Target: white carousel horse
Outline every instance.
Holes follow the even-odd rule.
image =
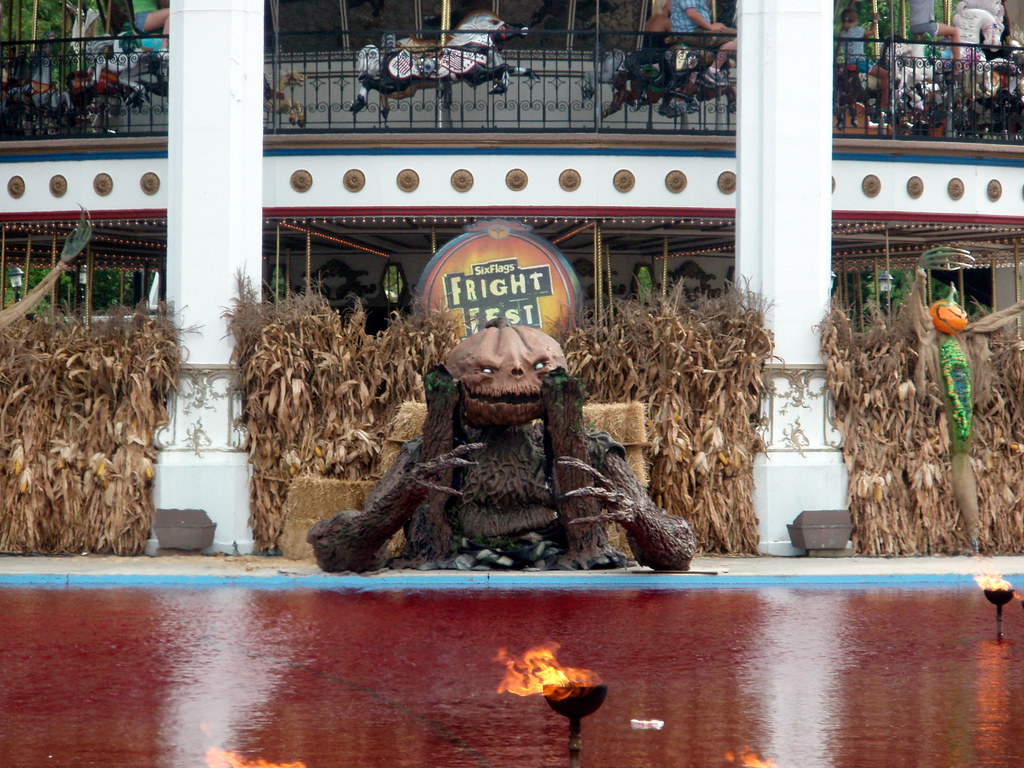
[[[53,81],[54,61],[51,44],[45,42],[29,54],[21,54],[15,59],[10,71],[10,83],[1,106],[5,128],[16,130],[45,133],[67,121],[72,113],[72,105],[69,93]]]
[[[435,87],[440,82],[466,82],[475,87],[486,82],[493,82],[489,94],[501,94],[507,91],[510,75],[525,76],[532,82],[538,78],[529,68],[509,66],[497,50],[497,44],[505,40],[527,34],[528,27],[507,23],[489,11],[477,11],[464,18],[449,41],[441,48],[435,40],[406,37],[385,45],[383,51],[372,43],[359,51],[356,62],[359,73],[360,90],[349,109],[355,114],[366,107],[369,90],[377,90],[382,96],[382,114],[387,115],[387,97],[404,98],[420,87]]]
[[[960,30],[961,42],[975,46],[999,47],[1005,27],[1005,12],[1001,0],[961,0],[957,3],[952,23]],[[1005,59],[992,59],[987,61],[979,47],[965,48],[960,62],[966,71],[973,70],[974,76],[969,86],[973,96],[990,94],[1000,86],[1003,76],[1008,75],[1016,79],[1017,67]]]
[[[962,43],[975,45],[998,46],[1005,28],[1004,18],[1005,14],[1001,0],[959,0],[951,23],[959,29]]]

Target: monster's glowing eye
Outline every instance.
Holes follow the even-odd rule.
[[[493,368],[489,367],[485,367],[481,369],[483,373],[488,374],[493,374],[494,372]]]
[[[545,368],[546,367],[546,363],[542,361],[538,361],[534,366],[534,370],[541,370]]]

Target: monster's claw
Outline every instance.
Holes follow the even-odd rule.
[[[585,472],[590,475],[602,486],[609,487],[609,481],[597,470],[589,464],[577,458],[565,456],[558,459],[557,463],[563,466],[574,468]]]
[[[919,268],[926,270],[934,269],[945,270],[956,270],[973,266],[976,260],[974,256],[966,249],[950,246],[940,246],[923,251],[919,259]]]
[[[434,478],[446,470],[462,467],[474,466],[478,463],[463,457],[483,447],[483,443],[471,443],[458,446],[448,453],[430,460],[420,463],[410,475],[412,482],[429,489],[457,496],[461,496],[461,493],[449,487],[440,485],[434,482]]]

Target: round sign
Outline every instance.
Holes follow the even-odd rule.
[[[581,289],[575,272],[563,255],[555,246],[534,234],[530,226],[520,221],[497,219],[476,222],[465,227],[465,233],[440,248],[423,271],[416,289],[421,305],[431,309],[443,309],[457,314],[466,327],[466,336],[483,328],[489,320],[504,317],[510,324],[531,326],[552,334],[573,326],[581,305]]]

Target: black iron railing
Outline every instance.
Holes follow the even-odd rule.
[[[116,134],[157,135],[167,133],[167,57],[154,48],[160,38],[122,36],[117,38],[57,39],[35,42],[0,43],[0,59],[3,65],[3,78],[0,87],[0,135],[3,139],[54,136],[91,136]]]
[[[270,134],[305,133],[570,132],[664,134],[734,134],[736,127],[735,67],[713,75],[707,68],[713,56],[710,50],[657,45],[644,47],[638,34],[587,30],[516,33],[495,44],[463,44],[457,36],[444,47],[437,29],[412,34],[394,30],[374,37],[340,36],[334,41],[306,34],[281,35],[269,42],[265,70],[264,130]],[[913,139],[1019,142],[1024,136],[1024,106],[1020,86],[1024,53],[1018,49],[993,50],[963,44],[956,58],[948,46],[867,41],[864,57],[836,56],[834,104],[836,134],[894,140]],[[0,139],[55,136],[166,135],[168,59],[141,38],[122,36],[114,38],[0,43],[4,71],[0,99]]]
[[[404,44],[402,32],[382,33],[380,41],[345,49],[312,52],[300,42],[302,35],[283,36],[278,53],[270,57],[266,130],[276,133],[296,130],[340,132],[392,131],[555,132],[729,133],[735,131],[735,86],[727,71],[715,82],[701,76],[710,57],[698,50],[677,51],[668,47],[642,48],[637,35],[621,33],[598,35],[592,31],[550,31],[532,33],[491,49],[458,46],[458,38],[442,47],[439,32],[426,30],[410,35],[420,42]],[[458,73],[452,78],[442,74],[453,69]]]
[[[1021,77],[1024,72],[1024,50],[1010,47],[989,47],[965,44],[958,46],[901,42],[868,41],[865,51],[877,48],[879,56],[845,56],[838,40],[834,95],[835,129],[837,134],[895,139],[1018,142],[1024,139],[1024,100],[1021,89]]]

